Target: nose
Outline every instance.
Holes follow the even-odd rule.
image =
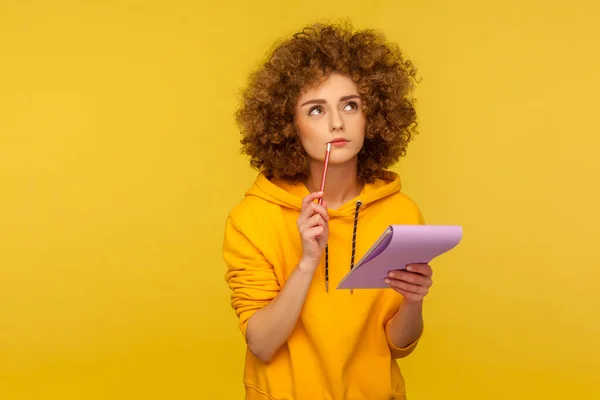
[[[340,130],[338,131],[344,130],[344,124],[342,116],[340,112],[339,111],[335,111],[330,113],[330,130],[333,131]]]

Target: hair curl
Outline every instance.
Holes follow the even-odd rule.
[[[353,79],[363,100],[366,123],[364,144],[358,155],[358,176],[368,182],[372,182],[379,172],[395,163],[406,154],[407,145],[416,133],[417,121],[414,100],[410,97],[415,81],[416,70],[411,62],[405,59],[397,45],[388,43],[381,33],[371,30],[356,31],[337,25],[326,25],[316,24],[305,28],[275,47],[261,67],[251,74],[248,85],[242,93],[242,104],[236,113],[236,119],[241,131],[242,152],[251,157],[250,163],[253,168],[264,170],[268,177],[274,176],[293,182],[304,181],[308,175],[308,157],[297,135],[294,122],[296,103],[302,89],[319,81],[332,72],[338,72]]]

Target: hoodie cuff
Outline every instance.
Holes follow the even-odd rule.
[[[423,333],[422,330],[418,338],[407,346],[402,348],[397,346],[393,344],[390,334],[390,330],[391,320],[384,325],[385,334],[391,353],[392,358],[396,359],[403,358],[407,356],[413,352],[421,338]]]

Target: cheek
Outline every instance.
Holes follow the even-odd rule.
[[[356,125],[360,131],[362,131],[364,136],[364,134],[366,126],[366,119],[364,115],[364,114],[360,113],[362,114],[357,115],[356,121]]]
[[[318,122],[314,122],[308,123],[301,120],[296,123],[296,130],[300,140],[306,152],[313,158],[317,158],[321,156],[322,148],[321,144],[322,140],[319,133],[320,131]]]
[[[357,115],[349,121],[349,127],[351,130],[354,141],[361,142],[361,146],[364,140],[366,132],[366,119],[361,115]]]

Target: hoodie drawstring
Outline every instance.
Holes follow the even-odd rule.
[[[359,214],[359,210],[362,204],[362,203],[359,199],[356,203],[356,206],[354,216],[353,229],[352,240],[351,259],[350,270],[354,269],[355,252],[357,231],[357,227]],[[328,244],[325,249],[325,284],[326,290],[328,293],[329,273],[329,263]],[[353,293],[352,289],[350,293]]]

